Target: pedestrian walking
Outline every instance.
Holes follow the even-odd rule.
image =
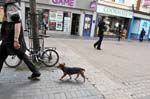
[[[32,73],[31,76],[27,77],[30,79],[38,77],[41,75],[40,73],[30,60],[29,60],[27,55],[25,54],[26,46],[24,38],[22,26],[21,21],[21,15],[20,0],[5,0],[4,9],[4,21],[2,23],[1,33],[2,37],[2,44],[0,46],[0,70],[1,72],[2,68],[4,62],[8,55],[16,55],[22,60],[23,60],[28,67]]]
[[[101,21],[99,21],[98,25],[99,29],[98,34],[99,39],[94,43],[94,48],[98,49],[96,50],[101,50],[101,44],[103,39],[104,33],[104,32],[106,29],[105,23],[103,17]]]
[[[43,18],[43,32],[46,36],[47,24],[47,23],[45,18]]]
[[[118,41],[120,41],[122,32],[121,24],[119,22],[118,33]]]
[[[143,37],[144,37],[146,32],[145,31],[143,27],[142,30],[140,34],[139,41],[142,42],[143,41]]]

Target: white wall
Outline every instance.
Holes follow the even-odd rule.
[[[93,12],[93,19],[95,22],[94,24],[92,21],[91,33],[90,37],[94,37],[95,32],[96,22],[97,13],[95,12]]]
[[[80,21],[79,26],[80,24],[79,29],[79,36],[83,36],[83,31],[84,19],[85,15],[83,11],[82,12],[80,17]]]

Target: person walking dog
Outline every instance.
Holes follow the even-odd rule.
[[[22,26],[21,21],[22,20],[21,15],[20,0],[5,0],[4,9],[4,19],[2,23],[1,33],[2,37],[2,44],[0,46],[0,70],[1,72],[2,68],[4,62],[8,55],[16,55],[22,60],[23,60],[28,67],[31,72],[32,72],[31,76],[27,77],[30,79],[37,78],[35,77],[40,77],[41,74],[33,64],[28,58],[29,57],[25,54],[26,48],[26,46],[24,38]]]

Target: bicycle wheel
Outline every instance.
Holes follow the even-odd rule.
[[[58,62],[59,61],[59,57],[58,53],[54,50],[50,49],[47,49],[47,50],[43,52],[42,56],[42,60],[43,64],[49,67],[55,66]]]
[[[12,68],[15,68],[21,64],[22,60],[21,60],[15,55],[10,55],[10,57],[9,55],[5,61],[5,63],[8,67]]]

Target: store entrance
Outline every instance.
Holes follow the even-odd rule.
[[[72,24],[71,31],[71,35],[78,35],[79,33],[79,26],[80,14],[72,14]]]

